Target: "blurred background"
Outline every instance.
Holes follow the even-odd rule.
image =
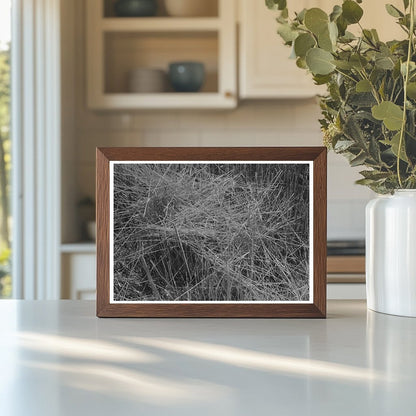
[[[276,33],[275,13],[268,10],[262,0],[52,0],[48,2],[0,0],[0,276],[2,297],[94,299],[95,292],[95,147],[112,146],[322,146],[322,136],[319,125],[320,111],[316,96],[325,91],[313,85],[311,78],[290,59],[291,52]],[[328,161],[328,239],[329,243],[328,290],[330,298],[364,298],[364,226],[365,204],[374,196],[367,188],[355,185],[359,170],[350,167],[345,159],[330,153]],[[366,0],[364,26],[378,28],[381,38],[399,34],[384,9],[378,6],[377,0]],[[289,10],[317,6],[329,11],[337,1],[331,0],[288,1]],[[27,134],[32,127],[35,132],[34,138]],[[10,131],[13,143],[11,156]]]

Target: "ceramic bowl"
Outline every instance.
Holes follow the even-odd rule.
[[[165,7],[168,15],[175,17],[187,17],[210,16],[218,16],[218,4],[217,0],[165,0]]]
[[[203,63],[197,62],[183,61],[185,62],[174,62],[169,65],[169,79],[173,89],[178,92],[195,92],[199,91],[202,87],[205,79],[205,68]]]
[[[114,5],[114,9],[116,16],[123,17],[144,17],[155,16],[157,12],[157,4],[156,0],[118,0]]]
[[[167,91],[167,75],[165,71],[160,69],[144,68],[138,68],[129,72],[128,81],[128,91],[132,93],[161,93]]]

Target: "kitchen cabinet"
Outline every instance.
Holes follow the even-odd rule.
[[[112,9],[105,0],[87,0],[86,5],[87,17],[86,21],[87,37],[87,100],[89,109],[140,109],[185,108],[214,109],[233,108],[237,105],[236,1],[224,0],[206,0],[218,3],[217,16],[203,17],[171,17],[163,14],[153,17],[117,17],[113,15]],[[206,79],[201,91],[193,93],[179,93],[171,91],[156,93],[129,93],[127,79],[130,71],[141,68],[160,69],[167,71],[169,63],[176,61],[198,61],[204,64],[206,72]]]
[[[62,291],[61,296],[63,299],[82,300],[95,300],[96,284],[96,266],[95,243],[79,243],[77,244],[62,244],[61,251],[62,280],[61,285]]]
[[[239,91],[241,99],[284,99],[312,97],[325,92],[325,88],[314,85],[310,74],[296,66],[295,61],[289,58],[291,51],[283,42],[277,34],[277,24],[274,18],[278,12],[268,10],[265,6],[263,1],[239,0]],[[388,15],[383,4],[378,0],[367,0],[361,4],[364,10],[362,25],[369,28],[376,28],[382,41],[394,38],[403,38],[403,33],[392,17]],[[334,4],[341,4],[341,1],[327,0],[300,0],[296,2],[288,3],[291,10],[299,11],[304,8],[319,7],[328,12],[332,10]],[[389,2],[402,9],[402,0],[396,0]],[[360,28],[356,25],[348,29],[354,32],[358,32]]]
[[[327,263],[327,295],[328,299],[366,299],[365,273],[365,256],[343,256],[328,256]]]
[[[275,20],[276,12],[267,9],[263,1],[239,0],[239,91],[241,99],[284,99],[313,97],[322,92],[322,88],[313,85],[312,77],[303,70],[297,67],[294,60],[289,58],[291,51],[282,41],[277,34],[277,24]],[[325,3],[330,4],[329,0],[301,0],[296,2],[296,10],[313,7],[320,7],[325,9]]]

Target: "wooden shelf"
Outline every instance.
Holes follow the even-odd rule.
[[[65,243],[61,244],[61,253],[72,254],[95,254],[96,250],[96,246],[95,242],[78,242],[76,243]]]
[[[327,272],[331,274],[365,274],[365,256],[328,256],[327,261]]]
[[[218,93],[169,93],[147,94],[121,93],[119,94],[104,94],[91,104],[95,108],[103,110],[108,109],[163,109],[203,109],[209,108],[213,109],[224,108],[235,108],[235,97],[231,96],[222,95]]]
[[[365,283],[365,256],[327,256],[327,283]]]
[[[138,32],[176,32],[191,31],[195,32],[206,31],[216,31],[220,29],[221,25],[221,20],[215,17],[197,18],[188,18],[157,17],[153,18],[105,18],[101,19],[101,30],[108,32],[114,31],[119,32],[131,31]]]

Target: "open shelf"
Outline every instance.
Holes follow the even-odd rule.
[[[102,19],[101,24],[102,31],[110,32],[115,31],[119,32],[126,31],[149,32],[184,31],[192,31],[196,32],[201,31],[209,31],[218,30],[220,27],[220,20],[214,17],[200,18],[174,18],[170,17],[140,18],[114,18]]]
[[[76,253],[83,254],[95,254],[96,252],[96,246],[95,242],[86,241],[86,242],[69,243],[65,243],[61,244],[61,248],[60,249],[61,253],[70,254],[78,254]]]
[[[339,255],[335,256],[329,255],[327,258],[327,275],[328,273],[327,282],[330,283],[365,283],[365,256],[355,256]]]
[[[228,109],[235,108],[237,104],[236,49],[236,11],[234,2],[227,0],[211,0],[217,10],[214,17],[169,17],[161,6],[157,17],[114,17],[113,1],[89,0],[86,5],[87,9],[87,77],[88,108],[100,110],[151,109]],[[176,93],[169,84],[156,93],[137,93],[129,89],[129,75],[132,71],[144,68],[162,70],[167,74],[170,63],[184,61],[202,62],[205,68],[205,81],[200,91],[193,93]],[[143,91],[152,90],[144,87]]]
[[[215,93],[177,93],[137,94],[125,93],[123,94],[107,94],[103,95],[97,108],[107,109],[111,108],[126,109],[159,109],[163,108],[178,109],[201,109],[235,108],[233,97],[222,97]]]
[[[219,0],[204,0],[203,8],[205,10],[196,17],[219,17]],[[102,16],[106,19],[116,17],[115,12],[115,6],[116,0],[99,0],[103,7],[103,11]],[[175,18],[170,16],[164,0],[156,0],[157,4],[157,12],[155,17],[144,17],[138,18],[142,20],[145,19],[153,19],[158,17]],[[135,19],[130,17],[120,17],[120,19],[126,20]],[[194,19],[195,17],[186,17],[186,19]]]
[[[128,88],[128,82],[129,72],[137,68],[145,68],[160,69],[165,71],[167,77],[169,64],[176,61],[196,61],[204,63],[206,75],[201,91],[190,95],[195,96],[204,93],[218,93],[218,40],[216,32],[193,33],[185,32],[142,33],[132,32],[114,32],[105,34],[104,44],[105,64],[105,83],[104,90],[105,94],[131,94]],[[182,93],[170,98],[171,101],[186,98],[190,93]],[[154,95],[162,95],[175,93],[168,84],[166,90]]]
[[[327,269],[328,273],[337,274],[337,273],[346,274],[365,274],[365,256],[328,256]]]

